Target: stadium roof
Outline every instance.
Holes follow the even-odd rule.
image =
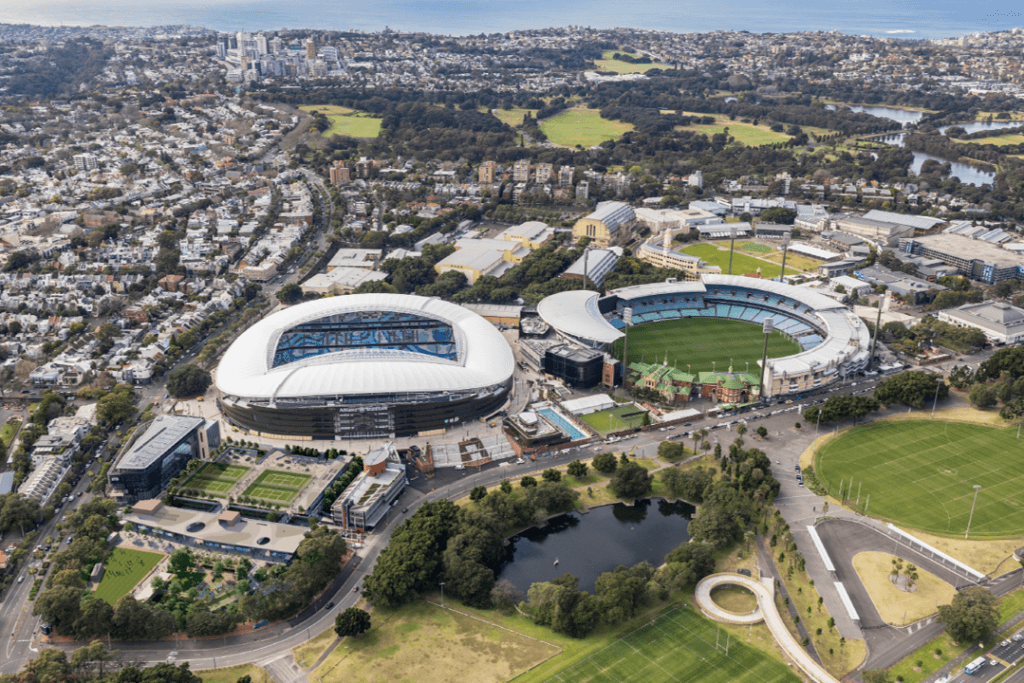
[[[204,418],[175,415],[160,415],[151,422],[149,428],[132,445],[116,464],[114,469],[119,471],[128,470],[144,470],[156,460],[162,457],[183,438],[205,422]]]
[[[616,329],[602,317],[597,307],[598,293],[587,290],[571,290],[554,294],[543,299],[538,305],[538,313],[543,320],[556,329],[570,336],[605,344],[613,342],[626,335]]]
[[[317,300],[284,309],[258,322],[241,335],[226,352],[217,370],[216,385],[226,395],[260,400],[297,399],[320,397],[473,391],[507,382],[514,372],[514,356],[503,336],[486,320],[466,308],[437,299],[410,295],[380,293],[343,296]],[[282,333],[301,324],[345,313],[394,311],[441,321],[451,326],[456,347],[456,358],[451,360],[409,351],[368,347],[354,348],[309,357],[272,368],[274,352]]]
[[[936,226],[945,222],[943,219],[920,215],[904,214],[881,210],[873,209],[864,214],[864,218],[871,220],[885,222],[914,227],[915,229],[928,230]]]
[[[694,281],[676,281],[628,286],[612,290],[607,293],[617,295],[621,299],[630,300],[654,295],[665,294],[690,293],[703,293],[707,290],[702,282]]]

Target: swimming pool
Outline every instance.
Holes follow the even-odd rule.
[[[580,430],[567,420],[550,408],[541,408],[538,412],[564,432],[568,434],[571,440],[574,441],[587,438],[587,434]]]

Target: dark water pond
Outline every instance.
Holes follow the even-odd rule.
[[[570,513],[552,518],[544,527],[528,529],[511,538],[499,576],[510,581],[525,592],[532,583],[547,581],[569,572],[579,578],[579,588],[593,592],[598,576],[620,565],[631,566],[645,560],[657,566],[662,563],[666,554],[688,540],[687,525],[696,508],[686,503],[669,503],[660,499],[637,501],[635,507],[619,504],[595,508],[586,514]]]

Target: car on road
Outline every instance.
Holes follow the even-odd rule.
[[[408,507],[402,509],[402,513],[404,514],[408,512]]]
[[[330,609],[334,607],[335,605],[336,604],[332,601],[326,605],[326,609]]]

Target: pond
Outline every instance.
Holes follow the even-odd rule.
[[[532,583],[547,581],[569,572],[578,578],[581,589],[593,592],[598,576],[620,565],[631,566],[645,560],[658,567],[663,562],[666,554],[688,540],[687,525],[696,508],[686,503],[671,503],[658,499],[637,501],[636,505],[628,506],[620,503],[594,508],[586,514],[569,513],[552,518],[542,528],[532,527],[510,538],[498,578],[507,579],[523,592],[527,591]]]
[[[955,176],[963,183],[977,186],[992,185],[995,177],[994,173],[985,171],[968,164],[952,161],[950,176]],[[925,153],[915,151],[913,161],[910,168],[911,173],[918,175],[925,161],[929,159],[935,160],[941,164],[947,163],[947,160]]]
[[[939,131],[944,134],[950,127],[955,126],[963,128],[969,134],[985,131],[1024,127],[1024,122],[1020,121],[996,121],[988,122],[976,121],[968,123],[959,123],[940,127]]]
[[[884,118],[894,121],[901,124],[912,123],[918,122],[924,116],[923,112],[907,110],[884,106],[870,105],[842,105],[854,112],[865,113],[875,117]],[[827,109],[835,110],[835,105],[826,105]]]

